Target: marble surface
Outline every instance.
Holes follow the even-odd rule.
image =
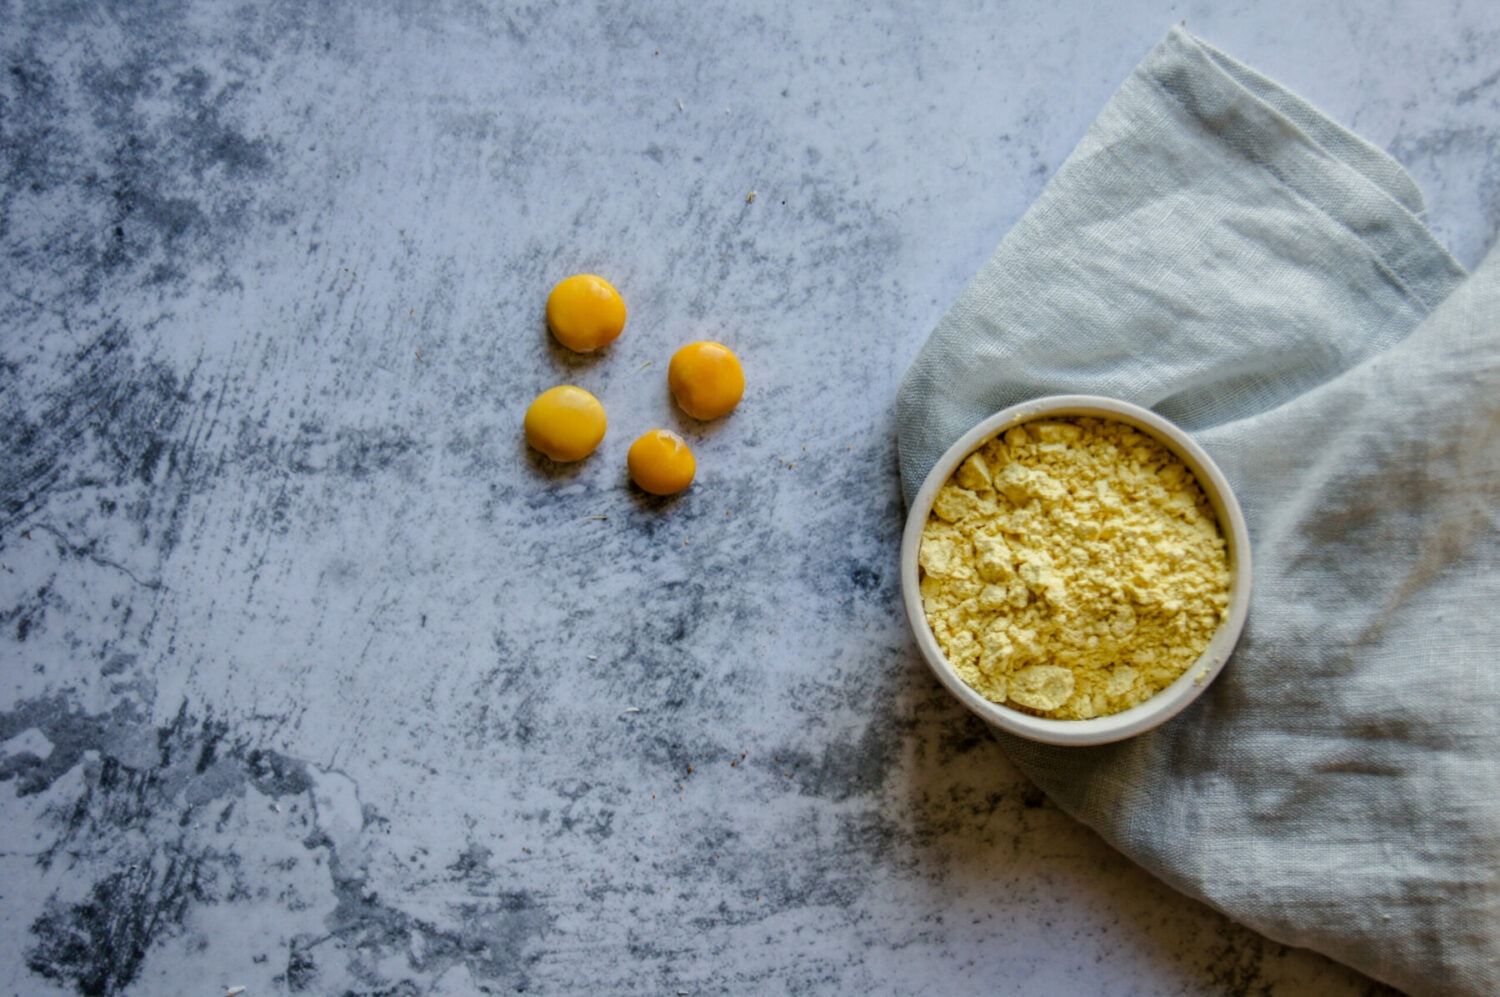
[[[1117,84],[1174,22],[1289,85],[1402,160],[1429,195],[1431,226],[1465,264],[1477,262],[1500,222],[1500,7],[1479,1],[1358,5],[1094,3],[813,4],[752,0],[738,4],[6,4],[0,91],[0,991],[19,994],[337,994],[847,992],[1369,994],[1383,991],[1344,966],[1265,940],[1149,878],[1033,790],[920,663],[899,606],[893,400],[899,376],[942,311],[1047,181]],[[519,420],[534,394],[564,380],[588,387],[609,407],[610,433],[594,458],[562,470],[525,449]],[[632,309],[626,335],[603,354],[580,359],[550,342],[540,316],[551,283],[578,270],[613,279]],[[750,385],[740,410],[711,426],[685,421],[669,402],[664,365],[676,345],[719,338],[741,352]],[[699,481],[678,500],[648,500],[623,480],[627,443],[655,425],[684,431],[699,454]]]

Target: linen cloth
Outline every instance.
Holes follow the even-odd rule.
[[[1249,521],[1254,571],[1248,626],[1225,671],[1195,705],[1158,730],[1102,748],[1050,748],[997,733],[1018,765],[1060,805],[1163,880],[1280,942],[1314,949],[1413,994],[1500,994],[1500,251],[1468,276],[1421,224],[1422,194],[1398,164],[1289,92],[1176,28],[1129,77],[1059,172],[937,326],[901,382],[897,439],[906,501],[947,446],[981,418],[1014,403],[1051,393],[1105,393],[1151,407],[1189,429],[1229,477]]]

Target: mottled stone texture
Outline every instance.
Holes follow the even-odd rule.
[[[1046,803],[922,668],[899,608],[895,551],[902,518],[891,427],[896,380],[932,325],[1135,63],[1175,20],[1300,91],[1401,158],[1429,192],[1434,230],[1472,264],[1500,219],[1500,7],[1478,3],[1316,11],[1289,2],[1205,12],[1151,3],[835,5],[751,1],[743,4],[7,4],[0,49],[0,989],[27,994],[297,993],[328,994],[851,992],[1371,993],[1371,984],[1324,960],[1266,942],[1153,882]],[[568,355],[548,340],[540,316],[551,283],[578,270],[606,274],[631,307],[625,336],[597,356]],[[610,435],[585,464],[559,468],[525,449],[519,421],[532,396],[561,381],[587,386],[609,407]],[[675,347],[701,337],[730,343],[748,371],[744,404],[721,423],[697,424],[672,408],[664,368]],[[684,433],[699,455],[699,481],[676,500],[652,500],[626,485],[623,454],[633,436],[658,425]]]

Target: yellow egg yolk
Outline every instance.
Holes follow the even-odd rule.
[[[733,410],[741,399],[744,389],[743,370],[735,354],[724,345],[709,340],[687,344],[674,354],[669,364],[668,377],[669,386],[680,407],[689,415],[698,420],[714,419]]]
[[[685,489],[693,482],[696,466],[695,458],[683,438],[668,430],[660,429],[645,433],[632,444],[626,457],[630,476],[644,491],[656,495],[672,495]]]
[[[557,284],[549,294],[546,307],[546,321],[555,338],[565,347],[578,352],[590,352],[608,344],[620,335],[626,322],[626,307],[618,291],[605,279],[591,274],[579,274],[567,278]]]
[[[597,398],[583,389],[569,385],[561,385],[543,392],[528,408],[524,421],[526,439],[530,445],[552,459],[564,462],[580,460],[593,452],[605,435],[607,422],[604,408]]]

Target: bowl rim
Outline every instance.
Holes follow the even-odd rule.
[[[1034,741],[1061,746],[1080,746],[1105,744],[1131,737],[1161,725],[1184,710],[1204,692],[1224,668],[1242,632],[1248,615],[1251,578],[1251,548],[1244,514],[1224,474],[1204,450],[1185,430],[1150,409],[1114,397],[1075,394],[1045,396],[1007,407],[980,421],[951,445],[929,471],[910,506],[902,539],[900,567],[903,598],[910,625],[923,656],[941,683],[969,709],[998,728]],[[1230,563],[1230,599],[1228,613],[1200,657],[1170,685],[1138,705],[1109,716],[1078,720],[1062,720],[1033,716],[986,699],[964,681],[947,661],[928,624],[919,589],[918,558],[922,533],[937,492],[965,458],[985,442],[1015,426],[1040,419],[1094,417],[1124,422],[1158,440],[1183,461],[1194,475],[1212,507],[1226,541]]]

